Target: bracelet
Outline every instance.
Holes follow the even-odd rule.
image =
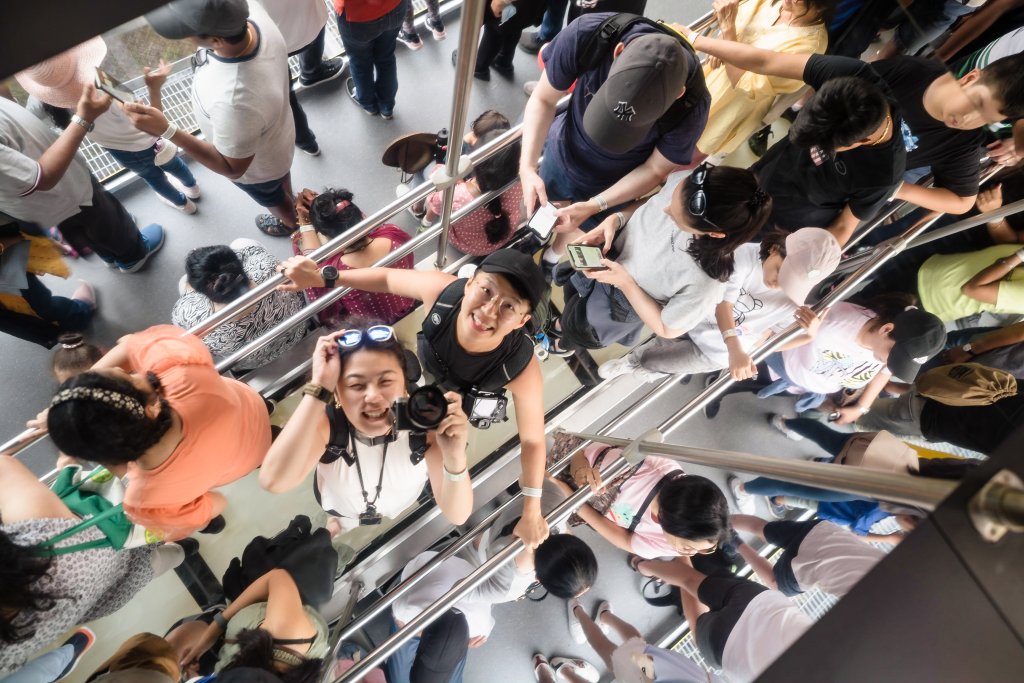
[[[315,233],[316,231],[315,227],[307,224],[308,225],[300,225],[298,229],[299,233]]]
[[[71,118],[71,122],[81,126],[88,134],[94,130],[94,123],[88,121],[83,118],[76,113]]]
[[[589,200],[595,202],[598,206],[600,211],[604,211],[608,209],[608,203],[604,197],[600,193],[594,196]]]
[[[1024,263],[1024,248],[1017,250],[1014,255],[1023,263]]]
[[[453,473],[448,470],[447,466],[443,464],[443,473],[446,480],[455,482],[465,480],[468,475],[468,465],[461,471],[457,473]]]
[[[226,632],[228,623],[228,620],[224,617],[222,612],[219,611],[213,614],[213,622],[220,628],[222,632]]]
[[[173,123],[169,122],[168,128],[159,136],[166,140],[170,141],[178,131],[178,127]]]
[[[620,229],[625,225],[626,219],[623,212],[620,211],[613,214],[618,220],[618,224],[617,228]]]
[[[739,331],[735,328],[731,328],[726,330],[722,331],[721,335],[724,340],[735,337],[739,337],[740,335]]]
[[[871,408],[859,405],[857,405],[858,410],[860,411],[861,415],[866,415],[869,411],[870,413]]]
[[[543,492],[542,488],[530,487],[520,484],[521,490],[524,496],[528,497],[541,498]]]

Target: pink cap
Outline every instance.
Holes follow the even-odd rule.
[[[44,103],[64,108],[74,108],[77,104],[85,84],[94,80],[96,74],[95,68],[99,66],[107,52],[107,47],[102,37],[97,36],[14,75],[18,82],[26,91]]]
[[[810,227],[798,230],[787,236],[785,242],[786,256],[779,270],[779,285],[789,298],[799,305],[803,305],[812,288],[833,273],[840,263],[842,251],[837,239],[829,232],[821,228]]]

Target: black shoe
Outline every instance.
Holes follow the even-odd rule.
[[[559,264],[555,263],[551,263],[542,259],[541,264],[542,273],[546,284],[551,286],[553,279],[554,268]]]
[[[209,524],[198,532],[200,533],[207,534],[219,534],[226,528],[226,521],[223,515],[219,515],[210,520]]]
[[[706,418],[713,419],[718,416],[721,406],[721,398],[718,398],[704,406],[703,411]],[[706,389],[719,379],[719,373],[710,373],[705,377],[704,386]]]
[[[356,87],[353,78],[349,77],[346,81],[345,86],[350,97],[360,108],[365,114],[372,116],[378,116],[379,112],[375,110],[368,109],[362,106],[359,102],[356,95]]]
[[[319,156],[321,152],[320,148],[317,142],[314,140],[312,143],[304,145],[296,144],[296,145],[301,151],[310,156]]]
[[[484,81],[490,81],[490,75],[489,70],[484,70],[486,71],[480,72],[474,71],[474,78]],[[451,55],[451,63],[454,68],[457,64],[458,54],[458,50],[454,50]]]
[[[322,61],[313,77],[308,79],[301,76],[299,78],[299,82],[303,87],[308,87],[331,80],[339,76],[343,71],[345,64],[342,58],[333,58]]]
[[[759,157],[763,156],[767,150],[769,138],[774,136],[770,126],[765,126],[750,137],[748,141],[748,145],[753,154]]]
[[[781,119],[782,118],[792,123],[799,114],[799,110],[791,108],[787,108],[781,115]]]
[[[519,49],[529,54],[537,54],[545,43],[545,42],[539,39],[539,32],[524,32],[521,37],[518,44]]]
[[[500,75],[506,78],[510,79],[514,78],[514,67],[512,64],[504,65],[496,62],[491,65],[492,69]]]
[[[200,544],[195,538],[189,537],[180,540],[176,542],[184,551],[187,558],[188,557],[194,555],[199,552]]]

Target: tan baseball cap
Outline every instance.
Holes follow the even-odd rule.
[[[828,231],[822,228],[811,227],[798,230],[787,236],[785,242],[786,255],[779,271],[779,286],[790,299],[799,305],[803,305],[812,288],[833,273],[840,263],[842,250],[836,238]]]

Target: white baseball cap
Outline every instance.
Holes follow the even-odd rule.
[[[787,236],[785,242],[786,257],[780,267],[778,279],[780,287],[790,299],[799,305],[803,305],[812,288],[833,273],[840,263],[842,250],[836,238],[828,231],[822,228],[808,227],[796,231]]]

